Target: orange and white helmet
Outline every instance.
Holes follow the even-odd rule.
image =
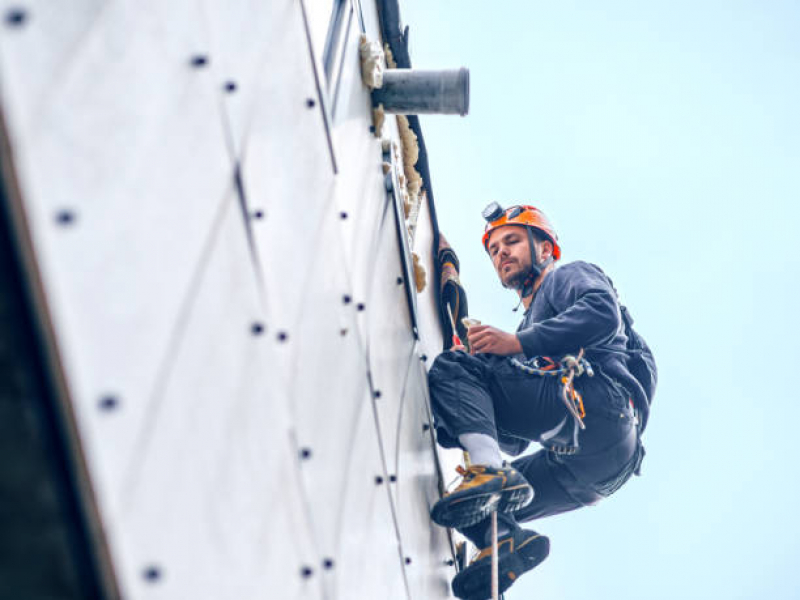
[[[483,216],[487,223],[482,240],[485,250],[492,231],[502,226],[511,225],[523,226],[537,230],[545,235],[553,243],[553,259],[558,260],[561,256],[561,250],[555,230],[544,213],[535,207],[528,205],[519,205],[504,209],[496,202],[492,202],[483,210]]]

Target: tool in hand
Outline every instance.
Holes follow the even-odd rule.
[[[461,319],[462,324],[468,329],[473,326],[476,326],[481,324],[480,320],[468,317],[465,317]]]

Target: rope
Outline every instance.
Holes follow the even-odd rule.
[[[499,600],[499,567],[498,544],[498,534],[497,511],[493,510],[491,515],[492,537],[491,575],[491,580],[492,600]]]

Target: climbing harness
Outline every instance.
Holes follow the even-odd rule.
[[[530,360],[523,362],[515,358],[509,359],[512,366],[532,376],[551,377],[558,377],[562,385],[561,397],[567,409],[575,419],[581,430],[586,428],[583,419],[586,415],[582,397],[580,393],[574,388],[574,378],[585,374],[590,377],[595,376],[590,362],[584,358],[584,349],[581,349],[576,357],[571,355],[564,356],[559,363],[548,357],[536,357]]]

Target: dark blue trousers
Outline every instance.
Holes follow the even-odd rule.
[[[561,384],[557,378],[533,376],[518,370],[506,357],[446,351],[436,358],[429,373],[432,407],[439,443],[445,447],[459,447],[458,436],[465,433],[484,433],[498,439],[503,450],[515,454],[521,452],[531,442],[540,442],[563,422],[574,423],[561,398]],[[586,413],[584,420],[586,428],[577,434],[578,448],[574,454],[567,455],[544,449],[513,461],[513,466],[522,473],[534,489],[534,498],[531,504],[515,514],[516,521],[527,521],[595,504],[618,489],[638,468],[644,452],[640,442],[628,393],[620,385],[604,374],[598,365],[594,365],[595,377],[583,376],[575,379],[575,388],[582,394]],[[486,521],[462,531],[479,547],[485,546]]]

